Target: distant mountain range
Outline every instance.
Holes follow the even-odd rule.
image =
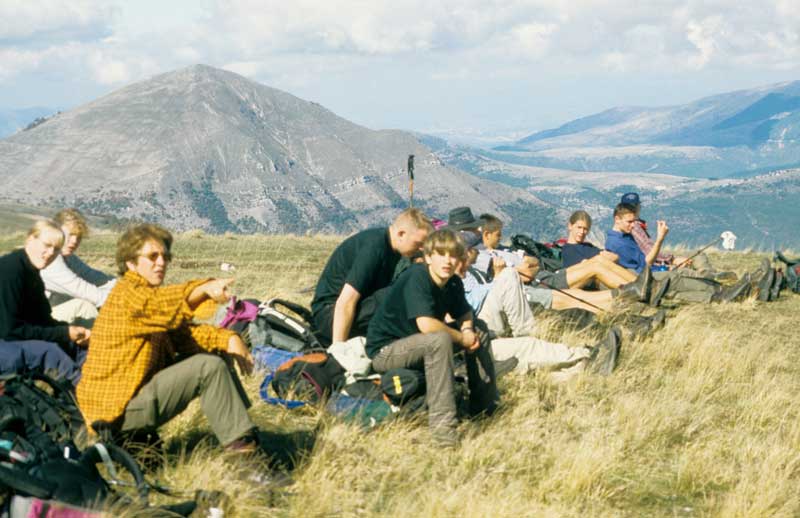
[[[18,109],[0,110],[0,139],[7,137],[27,127],[36,121],[50,116],[56,112],[56,109],[43,107],[30,107],[32,108]]]
[[[414,154],[416,159],[415,204],[433,215],[445,215],[453,206],[468,205],[478,212],[491,211],[525,229],[536,221],[543,233],[560,225],[562,214],[529,192],[468,174],[443,164],[416,136],[404,131],[372,131],[345,120],[316,103],[306,101],[223,70],[197,65],[133,84],[83,106],[56,115],[43,124],[0,141],[0,199],[15,203],[77,206],[96,214],[112,214],[120,218],[154,220],[178,230],[200,228],[213,232],[346,232],[386,222],[408,204],[407,156]]]
[[[619,107],[569,122],[557,128],[532,134],[511,145],[497,147],[485,153],[487,157],[511,163],[583,171],[619,171],[664,173],[690,177],[722,177],[755,175],[769,170],[800,165],[800,80],[760,88],[715,95],[685,105],[662,107]]]

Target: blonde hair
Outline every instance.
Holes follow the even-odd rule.
[[[80,238],[86,237],[89,233],[89,229],[85,219],[78,209],[74,208],[60,210],[53,218],[61,227],[67,227],[70,231],[73,234]]]
[[[408,224],[412,226],[416,229],[423,229],[430,232],[433,228],[431,221],[421,210],[414,208],[409,208],[400,213],[395,219],[393,223],[394,227],[402,226]]]
[[[49,231],[58,236],[58,241],[57,248],[62,248],[64,241],[64,236],[59,224],[52,220],[46,219],[44,220],[37,220],[29,230],[26,237],[29,238],[38,238],[45,232]]]
[[[464,242],[458,234],[452,230],[448,229],[441,229],[434,232],[428,236],[424,243],[423,249],[426,256],[436,253],[443,255],[448,254],[452,257],[456,257],[463,261],[466,256],[466,250]]]

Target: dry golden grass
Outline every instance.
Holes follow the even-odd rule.
[[[734,304],[672,308],[666,327],[650,338],[624,342],[620,368],[608,379],[585,375],[558,385],[545,373],[501,379],[503,408],[493,419],[461,425],[466,437],[460,448],[445,452],[431,445],[424,421],[395,422],[366,433],[312,409],[289,411],[258,402],[258,377],[245,381],[254,402],[252,417],[264,430],[276,462],[291,467],[296,484],[287,491],[270,493],[247,479],[254,466],[222,455],[197,405],[165,427],[163,464],[149,476],[179,490],[222,489],[232,497],[226,516],[534,516],[800,516],[800,431],[797,396],[800,391],[800,368],[797,332],[800,297],[785,292],[779,301],[767,304],[751,301]],[[218,265],[224,261],[236,265],[237,294],[261,299],[279,295],[305,304],[325,260],[340,237],[263,237],[213,236],[192,232],[177,237],[168,283],[206,276],[224,276]],[[95,266],[112,271],[114,235],[98,233],[82,245],[81,256]],[[752,253],[711,253],[714,264],[741,272],[754,267],[762,256]],[[541,337],[577,345],[593,340],[580,332],[560,333],[550,320],[540,322]],[[0,240],[0,250],[7,251],[22,238],[18,235]]]

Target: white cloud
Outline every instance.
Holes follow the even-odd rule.
[[[81,40],[91,40],[110,34],[110,24],[115,12],[113,6],[85,0],[4,0],[0,4],[0,41],[13,44],[40,45],[47,43]]]

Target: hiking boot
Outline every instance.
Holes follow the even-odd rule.
[[[620,286],[618,289],[618,295],[625,300],[643,302],[648,300],[652,283],[652,276],[650,268],[646,266],[634,281]]]
[[[460,444],[461,440],[459,432],[454,428],[442,426],[440,427],[431,428],[431,437],[434,444],[439,447],[451,449],[452,448],[457,448]]]
[[[617,327],[613,327],[608,333],[605,339],[600,344],[596,345],[590,358],[591,371],[602,376],[607,376],[611,374],[616,367],[618,362],[621,345],[621,330]]]
[[[723,287],[711,297],[711,302],[725,303],[728,302],[740,301],[749,296],[751,289],[751,278],[749,273],[745,273],[745,274],[740,281],[732,286],[727,287]]]
[[[671,278],[667,277],[662,280],[654,283],[653,284],[649,301],[649,305],[653,307],[657,307],[659,306],[669,287]]]
[[[784,274],[782,270],[775,270],[775,278],[771,289],[770,290],[770,295],[769,300],[771,301],[778,300],[780,292],[783,288],[784,278]]]
[[[765,302],[769,300],[771,289],[775,279],[775,270],[768,266],[769,262],[765,259],[767,263],[767,268],[765,272],[761,273],[759,268],[758,272],[762,274],[759,276],[753,276],[752,287],[756,292],[757,300]]]
[[[226,445],[224,449],[226,453],[245,455],[253,454],[260,451],[260,447],[256,438],[252,435],[248,434]]]
[[[659,309],[651,318],[651,331],[653,332],[664,327],[666,320],[666,311],[663,309]]]
[[[735,272],[729,271],[722,271],[724,272],[719,272],[713,275],[713,280],[720,282],[735,282],[739,280],[738,276]]]
[[[518,358],[512,357],[500,361],[494,360],[495,379],[498,379],[507,374],[513,371],[517,366],[519,362]]]

